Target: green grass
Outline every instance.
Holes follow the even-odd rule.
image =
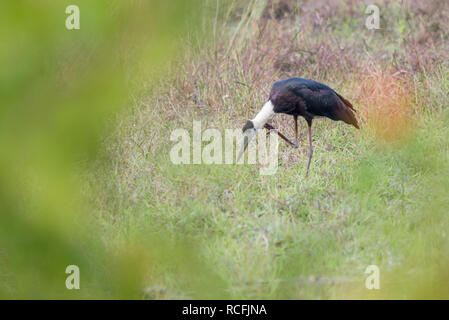
[[[138,160],[130,167],[138,167],[151,172],[136,179],[133,192],[137,193],[136,203],[126,211],[114,210],[109,211],[119,216],[122,224],[118,231],[125,237],[135,234],[156,234],[163,229],[164,236],[191,239],[195,251],[223,282],[223,295],[230,298],[335,298],[370,296],[368,289],[360,296],[353,295],[354,290],[363,291],[366,267],[372,264],[379,265],[382,273],[382,290],[377,297],[402,297],[409,298],[420,296],[419,292],[405,290],[404,286],[394,287],[394,281],[400,279],[406,283],[416,281],[407,275],[408,267],[422,275],[431,266],[445,263],[444,253],[448,243],[445,232],[448,223],[447,210],[449,204],[446,195],[449,168],[448,113],[442,112],[419,120],[409,140],[391,145],[380,144],[342,123],[333,124],[327,119],[317,124],[314,137],[316,147],[309,177],[305,178],[305,170],[307,145],[303,142],[299,150],[289,148],[281,143],[280,167],[274,176],[260,176],[256,167],[249,165],[173,165],[167,156],[170,145],[165,146],[159,156]],[[172,286],[168,285],[166,298],[175,297],[181,286],[171,295]],[[445,296],[434,295],[430,297],[447,297],[447,290],[440,286]],[[191,297],[213,298],[200,293]],[[296,160],[289,162],[288,157],[293,154]],[[116,236],[116,229],[105,228],[111,232]]]

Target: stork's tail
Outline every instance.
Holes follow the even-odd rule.
[[[344,105],[344,111],[345,115],[344,119],[341,119],[345,122],[352,125],[358,129],[360,129],[358,122],[355,116],[354,112],[357,112],[351,102],[350,102],[346,99],[337,93],[336,93],[339,98]]]
[[[338,97],[342,100],[344,104],[352,110],[352,111],[357,112],[353,106],[351,102],[350,102],[346,99],[337,93],[336,93]]]

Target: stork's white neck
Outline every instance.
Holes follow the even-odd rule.
[[[269,99],[264,105],[261,110],[252,121],[256,129],[261,129],[266,123],[269,119],[274,113],[274,107],[271,101]]]

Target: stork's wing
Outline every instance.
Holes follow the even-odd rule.
[[[353,111],[355,110],[352,104],[347,100],[338,94],[332,89],[324,85],[304,86],[297,88],[292,88],[292,90],[306,107],[307,112],[317,116],[324,116],[336,121],[340,120],[359,128],[358,123]]]

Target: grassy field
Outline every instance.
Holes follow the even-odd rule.
[[[449,298],[449,215],[449,3],[444,1],[376,1],[380,11],[380,30],[370,30],[365,27],[367,1],[263,1],[178,1],[171,7],[157,1],[120,3],[79,1],[83,17],[80,33],[70,33],[58,27],[65,4],[47,4],[41,7],[10,2],[0,5],[0,28],[10,32],[1,46],[16,48],[0,55],[0,64],[18,66],[0,71],[2,100],[0,138],[4,153],[0,162],[0,218],[0,298],[216,299],[294,299]],[[314,79],[327,84],[354,104],[362,130],[327,119],[317,119],[313,125],[314,153],[309,175],[305,175],[308,149],[306,121],[300,119],[300,147],[294,150],[279,140],[279,166],[275,175],[259,175],[259,165],[176,165],[170,161],[170,133],[179,127],[192,132],[193,121],[202,121],[202,128],[239,129],[260,110],[274,81],[294,76]],[[66,265],[77,264],[81,271],[81,291],[65,289]],[[380,271],[380,290],[367,290],[365,269],[376,264]],[[271,124],[293,138],[293,118],[276,114]]]
[[[447,18],[449,7],[442,3],[381,3],[381,30],[368,30],[364,25],[366,4],[332,2],[256,1],[249,4],[222,5],[216,8],[211,41],[198,46],[195,41],[186,41],[184,50],[172,64],[167,75],[151,93],[144,92],[136,96],[133,111],[120,119],[115,135],[107,143],[109,165],[100,176],[102,194],[97,202],[107,241],[119,243],[133,237],[160,236],[181,243],[189,243],[189,252],[212,274],[208,276],[187,274],[216,288],[212,295],[200,285],[195,290],[171,268],[162,268],[147,289],[151,298],[202,298],[225,297],[238,299],[291,298],[448,298],[448,249],[449,131],[449,82]],[[274,81],[293,76],[310,78],[326,83],[354,103],[362,124],[360,132],[342,123],[325,120],[314,121],[313,134],[315,150],[309,177],[304,177],[308,148],[305,121],[300,125],[301,141],[299,149],[292,149],[280,142],[279,170],[272,176],[261,176],[256,165],[175,165],[170,162],[169,152],[174,143],[169,140],[170,132],[176,128],[184,128],[192,132],[192,120],[201,120],[204,128],[239,128],[259,111]],[[381,290],[366,290],[364,270],[370,265],[378,265],[381,271]],[[280,115],[273,120],[274,125],[293,136],[291,117]]]

